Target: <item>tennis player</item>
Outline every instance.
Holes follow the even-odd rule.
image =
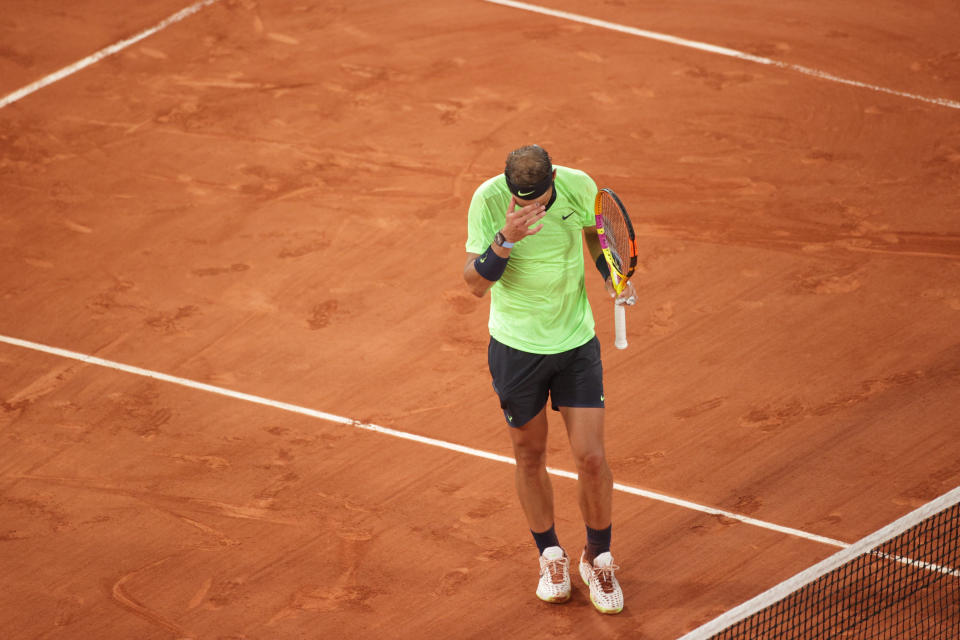
[[[546,150],[535,144],[516,149],[507,156],[504,173],[487,180],[475,190],[469,209],[464,278],[471,291],[480,298],[490,289],[488,365],[509,431],[516,459],[516,491],[540,554],[540,575],[536,595],[546,602],[566,602],[571,596],[569,561],[555,530],[553,492],[546,468],[547,398],[563,418],[577,468],[579,507],[586,526],[586,544],[580,557],[579,572],[590,591],[591,600],[599,612],[613,614],[623,610],[623,596],[610,550],[612,523],[611,507],[613,481],[604,450],[604,404],[601,353],[586,292],[583,241],[606,283],[607,291],[613,295],[610,273],[597,237],[593,207],[598,187],[585,172],[554,165]],[[630,282],[619,298],[629,305],[636,299]]]

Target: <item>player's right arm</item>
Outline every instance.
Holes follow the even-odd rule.
[[[483,254],[468,252],[463,274],[468,287],[475,296],[482,297],[499,278],[513,249],[492,242]],[[538,223],[547,212],[542,203],[534,202],[517,209],[516,199],[512,197],[505,218],[505,224],[500,231],[508,243],[515,243],[540,231],[544,225]],[[499,265],[499,269],[490,267]]]
[[[488,290],[492,287],[495,282],[484,277],[477,270],[477,260],[482,256],[479,254],[467,252],[467,260],[464,266],[464,278],[470,291],[477,297],[483,297]],[[511,249],[492,244],[489,251],[504,259],[508,259],[511,251]],[[485,259],[489,259],[488,254]]]

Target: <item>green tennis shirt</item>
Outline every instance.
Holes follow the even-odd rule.
[[[556,176],[554,186],[557,196],[541,220],[543,227],[539,232],[520,241],[513,247],[504,274],[491,288],[489,324],[490,335],[499,342],[522,351],[540,354],[560,353],[583,345],[594,336],[594,319],[585,290],[584,275],[583,228],[595,226],[594,201],[598,189],[593,180],[584,172],[556,165]],[[468,212],[467,252],[482,254],[505,223],[505,217],[512,198],[502,174],[485,181],[474,193]]]

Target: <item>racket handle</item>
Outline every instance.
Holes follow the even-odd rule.
[[[617,349],[626,349],[628,345],[626,336],[625,317],[625,309],[624,305],[615,303],[615,345]]]

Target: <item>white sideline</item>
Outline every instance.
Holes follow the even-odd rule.
[[[931,98],[844,78],[808,67],[783,62],[727,48],[651,31],[631,27],[607,21],[518,1],[512,0],[483,0],[486,2],[576,22],[667,43],[740,59],[760,64],[773,66],[797,72],[821,79],[852,86],[956,109],[960,109],[960,101],[943,98]]]
[[[0,343],[23,348],[178,385],[331,422],[347,425],[361,429],[493,461],[516,465],[513,458],[475,448],[368,423],[296,405],[146,369],[12,337],[0,335]],[[711,515],[727,518],[749,525],[801,538],[818,543],[844,548],[847,543],[796,529],[771,523],[731,512],[615,482],[615,490]],[[577,474],[560,469],[548,468],[549,474],[576,480]]]
[[[0,109],[5,107],[51,84],[69,76],[154,34],[170,25],[180,21],[219,1],[220,0],[201,0],[194,4],[172,15],[154,26],[126,39],[109,46],[79,61],[57,71],[0,99]]]

